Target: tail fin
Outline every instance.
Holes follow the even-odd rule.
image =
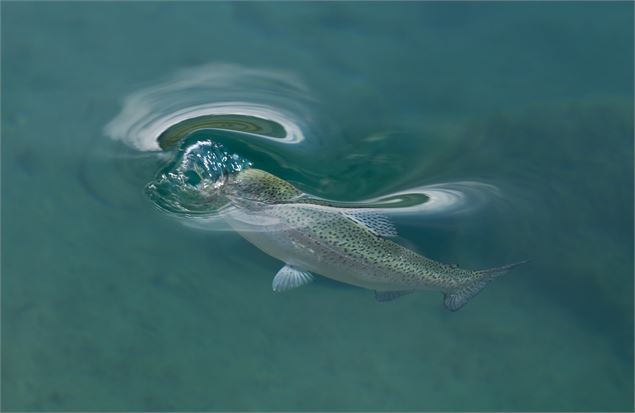
[[[528,259],[523,261],[517,262],[499,267],[476,271],[476,273],[480,275],[482,279],[486,279],[490,280],[506,274],[509,270],[523,264],[528,263]]]
[[[509,264],[504,266],[478,271],[475,272],[478,277],[476,281],[453,292],[444,294],[444,304],[447,309],[451,311],[456,311],[463,307],[468,301],[479,293],[490,281],[507,273],[511,269],[529,261],[522,261],[517,263]]]

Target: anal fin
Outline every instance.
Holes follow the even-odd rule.
[[[390,291],[379,291],[375,290],[375,299],[379,302],[383,302],[392,301],[404,295],[410,294],[415,291],[413,290]]]

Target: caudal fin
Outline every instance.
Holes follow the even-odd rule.
[[[523,261],[494,268],[478,271],[475,273],[480,276],[476,281],[453,292],[444,294],[444,304],[447,309],[451,311],[456,311],[463,307],[468,301],[479,293],[490,281],[507,273],[511,269],[527,262],[528,261]]]

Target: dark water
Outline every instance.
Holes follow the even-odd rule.
[[[633,409],[633,3],[506,3],[32,3],[2,2],[2,409],[35,411],[350,410],[457,410],[624,411]],[[371,292],[324,280],[280,295],[271,292],[271,279],[283,263],[265,255],[231,231],[201,231],[155,209],[143,189],[166,159],[152,150],[165,119],[193,103],[211,105],[214,111],[255,111],[299,128],[294,140],[240,139],[230,132],[213,135],[263,168],[315,195],[342,201],[370,199],[415,188],[466,183],[462,208],[425,210],[395,218],[400,234],[427,257],[469,268],[485,268],[524,259],[532,261],[491,285],[458,313],[445,311],[439,292],[412,294],[390,303],[376,303]],[[125,123],[126,107],[135,123]]]

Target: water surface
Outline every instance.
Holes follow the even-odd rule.
[[[633,11],[631,3],[185,3],[31,3],[2,2],[2,409],[19,411],[368,410],[442,411],[459,410],[621,411],[633,409]],[[170,158],[156,139],[182,120],[214,115],[214,129],[196,127],[196,137],[217,139],[234,152],[314,195],[344,203],[399,197],[421,207],[393,217],[402,236],[426,257],[471,268],[486,268],[527,258],[532,262],[494,282],[458,313],[446,312],[439,293],[412,294],[390,303],[376,303],[371,292],[324,280],[281,295],[271,292],[271,279],[283,264],[263,254],[231,231],[211,231],[158,210],[143,189]],[[235,129],[251,120],[261,131]]]

